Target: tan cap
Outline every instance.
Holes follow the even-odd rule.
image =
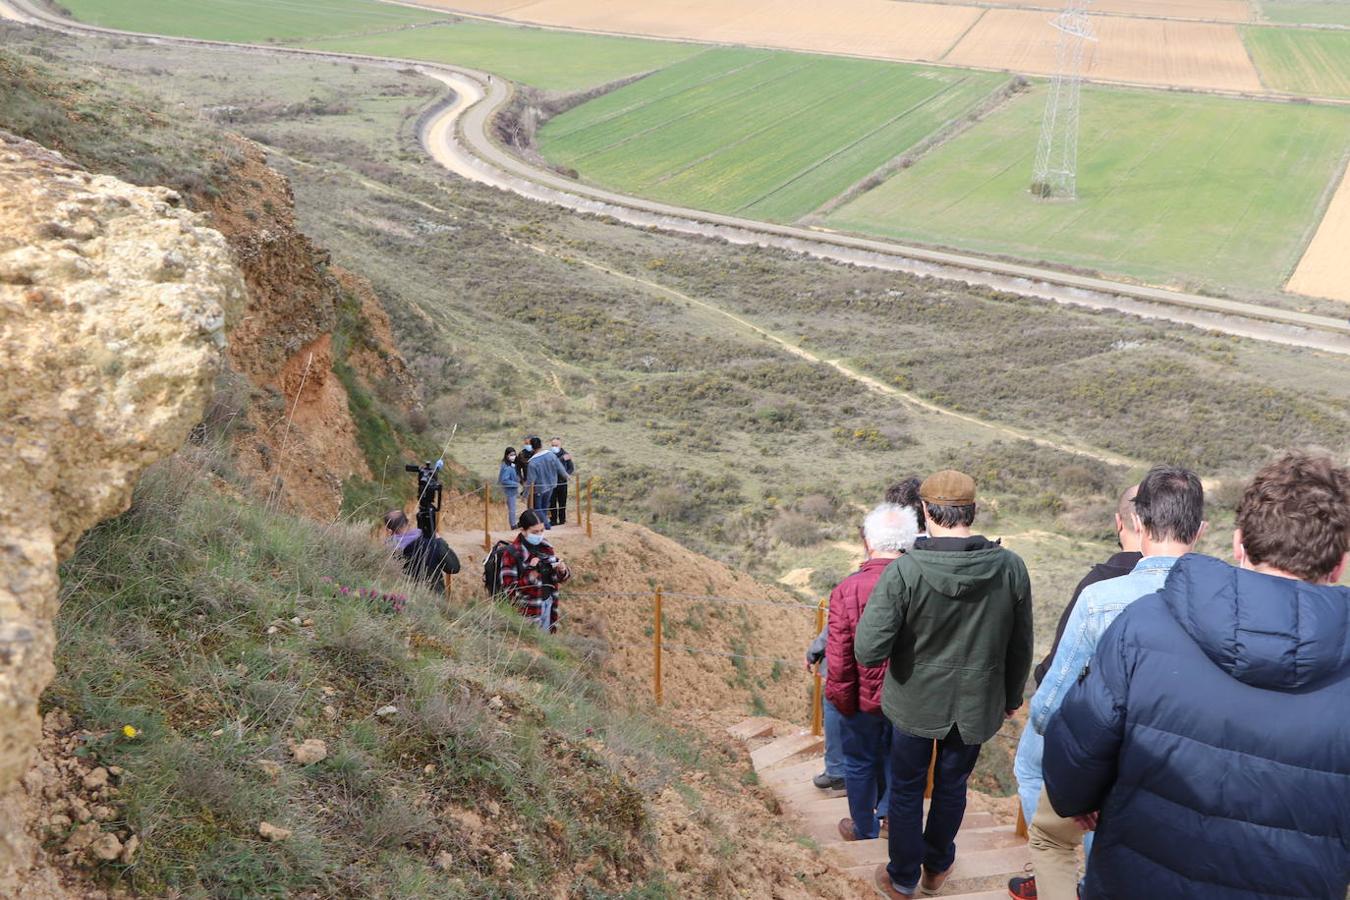
[[[930,476],[922,482],[919,492],[921,499],[925,502],[949,506],[958,506],[974,504],[976,495],[976,483],[970,476],[955,470],[943,470]]]

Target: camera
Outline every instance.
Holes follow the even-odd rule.
[[[404,470],[416,474],[418,482],[418,511],[416,515],[416,522],[423,535],[429,538],[434,537],[437,532],[438,515],[442,500],[442,486],[437,475],[444,465],[443,458],[435,461],[428,461],[421,465],[407,464]]]

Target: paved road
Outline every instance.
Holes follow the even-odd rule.
[[[511,98],[510,84],[473,69],[402,59],[131,33],[68,22],[32,7],[24,0],[0,0],[0,16],[74,34],[101,33],[189,45],[233,48],[244,52],[329,59],[389,68],[413,67],[450,87],[452,95],[422,118],[421,142],[434,159],[457,175],[529,198],[586,213],[609,216],[635,226],[723,239],[731,243],[765,246],[844,263],[957,281],[1054,302],[1171,321],[1236,336],[1350,355],[1350,320],[1321,316],[1104,279],[886,241],[721,215],[635,198],[576,182],[517,158],[491,140],[488,126],[493,115]]]

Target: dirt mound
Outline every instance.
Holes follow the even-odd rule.
[[[608,680],[642,703],[653,696],[653,655],[654,597],[657,586],[663,590],[663,684],[665,705],[674,709],[733,710],[740,714],[763,711],[801,724],[809,721],[812,680],[804,670],[804,650],[816,633],[816,610],[796,597],[692,551],[644,527],[596,514],[592,539],[575,524],[552,530],[548,538],[576,573],[560,600],[567,638],[595,652]],[[481,501],[471,497],[449,507],[446,520],[462,526],[476,515],[480,529],[445,534],[465,565],[455,591],[480,596],[483,549]],[[496,533],[493,540],[512,538],[510,533]]]

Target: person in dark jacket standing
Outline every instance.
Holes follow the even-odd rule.
[[[884,502],[868,514],[862,527],[865,559],[860,569],[843,579],[830,594],[826,650],[827,664],[826,697],[841,715],[840,734],[844,759],[845,783],[850,814],[837,825],[844,841],[869,840],[879,837],[880,817],[885,818],[886,770],[891,742],[889,724],[881,710],[881,695],[886,669],[885,664],[874,668],[860,667],[854,657],[855,630],[875,585],[891,562],[912,547],[918,535],[916,518],[912,509]]]
[[[1142,536],[1135,523],[1135,499],[1139,485],[1133,485],[1120,494],[1114,520],[1120,551],[1112,555],[1106,562],[1095,565],[1078,584],[1060,618],[1051,649],[1032,672],[1037,687],[1044,681],[1070,618],[1084,589],[1096,583],[1128,575],[1142,559],[1141,546]],[[1033,823],[1042,786],[1041,761],[1043,740],[1040,733],[1028,725],[1022,732],[1014,761],[1014,769],[1025,824]],[[1010,892],[1015,896],[1031,896],[1030,891],[1034,889],[1034,878],[1023,877],[1012,880],[1018,884],[1010,884]]]
[[[563,448],[561,438],[556,436],[551,439],[550,450],[557,458],[565,471],[565,477],[561,478],[555,486],[550,499],[549,514],[549,522],[551,526],[565,525],[566,521],[569,490],[569,480],[575,473],[575,465],[571,454]]]
[[[1350,471],[1326,459],[1290,453],[1259,471],[1239,502],[1233,544],[1237,568],[1208,557],[1188,554],[1176,563],[1161,590],[1130,605],[1104,633],[1094,658],[1047,727],[1043,767],[1048,797],[1057,813],[1097,826],[1083,896],[1091,900],[1137,896],[1215,900],[1279,897],[1344,900],[1350,880],[1350,589],[1338,586],[1350,554]]]
[[[911,898],[919,887],[935,893],[945,881],[955,860],[955,836],[964,817],[967,781],[982,747],[1021,704],[1034,648],[1030,583],[1025,565],[1017,555],[971,531],[976,515],[976,482],[964,473],[948,470],[929,477],[920,486],[928,535],[885,570],[865,608],[855,635],[855,658],[860,666],[878,666],[890,660],[882,695],[883,712],[894,726],[889,774],[891,795],[887,815],[890,863],[875,870],[875,886],[888,898]],[[925,824],[922,800],[935,740],[937,745],[931,806]]]

